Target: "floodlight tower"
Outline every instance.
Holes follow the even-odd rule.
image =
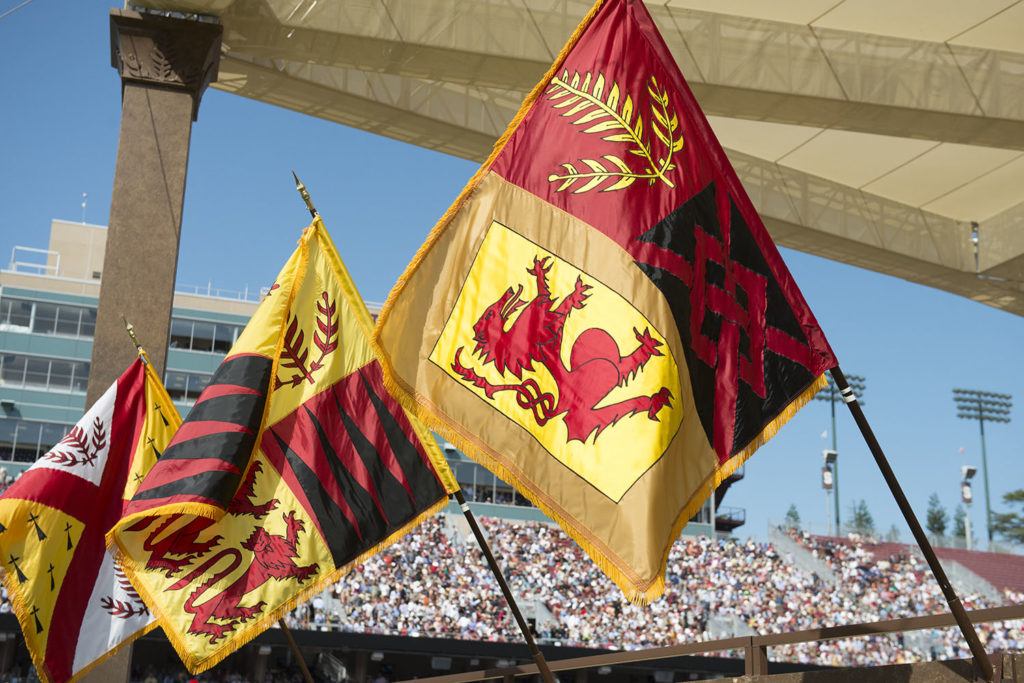
[[[843,399],[831,375],[827,375],[828,385],[816,395],[815,400],[829,401],[831,413],[832,450],[834,454],[831,463],[833,470],[833,487],[835,502],[835,519],[836,535],[841,535],[840,506],[839,493],[836,424],[836,403]],[[857,375],[846,375],[846,381],[855,394],[861,406],[865,404],[862,398],[862,394],[865,388],[865,378]]]
[[[984,425],[985,421],[1007,423],[1011,421],[1009,416],[1012,405],[1012,395],[957,388],[953,388],[953,397],[958,413],[957,418],[978,420],[981,440],[982,468],[984,476],[986,512],[985,518],[988,541],[992,540],[990,492],[985,442]]]
[[[837,453],[833,450],[823,450],[823,457],[824,465],[822,469],[822,487],[826,492],[826,515],[828,530],[828,535],[832,537],[832,523],[830,511],[831,506],[830,503],[831,494],[834,486],[834,475],[832,467],[836,461]]]
[[[965,506],[965,532],[966,550],[972,550],[972,541],[970,521],[970,507],[973,501],[972,485],[970,481],[977,472],[977,468],[973,466],[963,465],[961,468],[962,477],[961,486],[961,491],[962,501]]]

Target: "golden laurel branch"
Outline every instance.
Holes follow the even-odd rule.
[[[667,90],[660,88],[655,77],[651,76],[647,89],[651,100],[651,115],[650,130],[669,152],[663,156],[657,156],[651,144],[645,139],[643,117],[635,113],[632,96],[619,90],[618,83],[609,83],[601,73],[574,73],[570,81],[568,69],[559,77],[553,77],[546,94],[555,109],[566,109],[559,116],[571,119],[571,125],[586,125],[585,134],[609,133],[600,138],[605,141],[630,144],[628,152],[643,159],[645,166],[643,172],[636,172],[619,156],[607,154],[597,159],[580,159],[575,163],[563,163],[564,174],[553,173],[547,177],[549,182],[562,182],[555,192],[560,192],[575,186],[573,193],[587,192],[614,178],[614,183],[603,188],[602,192],[619,190],[630,186],[638,179],[646,179],[651,186],[658,180],[675,187],[666,174],[676,168],[671,158],[684,146],[678,118],[670,105]]]

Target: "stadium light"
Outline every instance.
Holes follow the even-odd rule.
[[[970,507],[973,500],[973,494],[970,480],[974,477],[977,471],[977,467],[966,465],[961,466],[962,479],[961,484],[961,491],[962,501],[965,505],[965,517],[964,521],[965,525],[965,534],[966,550],[972,550],[972,542],[970,520]]]
[[[833,450],[823,450],[822,453],[824,464],[821,471],[822,481],[822,487],[826,493],[826,517],[829,536],[833,536],[831,514],[831,496],[834,485],[834,475],[832,465],[836,462],[837,452]]]
[[[990,492],[985,442],[984,427],[985,421],[1007,423],[1011,421],[1009,416],[1012,405],[1012,395],[958,388],[953,388],[953,398],[958,412],[957,417],[961,419],[970,419],[979,421],[982,456],[982,468],[984,476],[986,512],[985,518],[988,541],[992,541],[991,513]]]
[[[832,452],[837,453],[836,418],[836,403],[843,399],[831,375],[827,375],[827,386],[815,396],[816,400],[828,401],[830,404],[832,440]],[[841,534],[840,506],[838,476],[838,462],[836,458],[833,462],[833,470],[835,505],[835,515],[836,535]],[[847,383],[856,396],[859,404],[864,405],[862,395],[865,389],[865,377],[856,375],[846,375]]]

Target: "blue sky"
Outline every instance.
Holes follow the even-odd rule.
[[[210,89],[205,96],[193,132],[178,271],[178,283],[238,290],[270,284],[309,219],[290,177],[293,168],[305,183],[365,299],[381,302],[427,234],[475,170],[477,165]],[[956,418],[951,388],[958,387],[1017,394],[1011,423],[985,426],[993,509],[1002,510],[1001,494],[1024,486],[1024,418],[1018,386],[1024,375],[1024,319],[942,292],[784,249],[784,258],[836,352],[844,372],[866,376],[865,412],[922,524],[930,495],[936,491],[951,514],[959,500],[959,465],[981,463],[978,423]],[[109,4],[93,1],[35,0],[0,20],[0,258],[6,266],[13,245],[46,248],[50,219],[82,220],[82,193],[88,193],[85,222],[107,224],[120,118],[120,82],[109,61]],[[745,480],[729,491],[724,504],[746,508],[748,523],[739,533],[763,535],[770,520],[780,521],[791,503],[816,530],[825,530],[826,497],[820,486],[821,449],[830,447],[828,403],[813,401],[747,463]],[[848,520],[851,501],[865,499],[880,531],[896,525],[905,541],[911,536],[845,406],[838,414],[842,516]],[[983,487],[977,481],[972,519],[979,536],[984,504]],[[9,0],[0,5],[0,15],[19,3]]]

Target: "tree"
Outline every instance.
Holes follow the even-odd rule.
[[[933,492],[929,498],[926,516],[926,528],[933,534],[940,537],[944,535],[948,521],[948,515],[945,509],[942,505],[937,493]]]
[[[873,534],[875,530],[873,518],[869,511],[865,500],[861,500],[852,502],[851,509],[851,513],[849,526],[852,531],[865,534]]]
[[[959,538],[966,538],[966,513],[963,505],[958,505],[954,512],[952,519],[954,526],[953,536]]]
[[[1024,489],[1017,489],[1003,495],[1003,502],[1007,505],[1018,504],[1022,505],[1022,512],[992,513],[992,531],[1007,540],[1016,543],[1024,543]]]
[[[893,523],[886,535],[886,540],[893,543],[899,542],[901,534],[900,529]]]
[[[800,517],[795,504],[791,504],[784,518],[785,527],[792,529],[800,529]]]

